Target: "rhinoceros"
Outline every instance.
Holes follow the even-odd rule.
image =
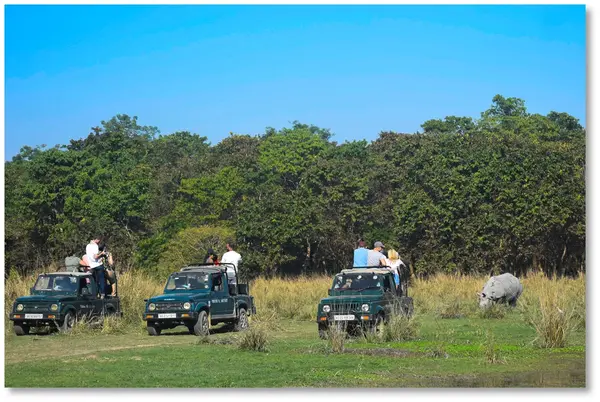
[[[481,308],[486,308],[495,303],[508,303],[514,307],[523,290],[523,287],[518,278],[509,273],[505,273],[500,275],[491,277],[484,286],[482,292],[477,294],[479,297],[479,304]]]

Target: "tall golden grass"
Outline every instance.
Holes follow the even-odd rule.
[[[521,279],[524,291],[517,305],[517,310],[523,312],[532,326],[536,328],[539,345],[545,347],[565,346],[571,331],[578,329],[585,329],[585,275],[574,279],[565,278],[553,279],[534,274]],[[321,298],[325,297],[333,279],[327,276],[312,276],[289,279],[257,279],[250,283],[250,293],[254,296],[257,312],[255,319],[265,321],[281,318],[304,320],[316,320],[317,306]],[[414,279],[408,294],[414,298],[416,315],[430,314],[449,319],[462,316],[471,317],[481,317],[477,302],[476,292],[481,290],[488,277],[440,274],[426,280]],[[160,281],[142,273],[130,271],[119,276],[119,294],[121,298],[124,321],[142,330],[144,324],[142,314],[145,305],[144,300],[154,295],[161,294],[164,286],[164,281]],[[12,271],[5,283],[5,318],[7,318],[16,297],[29,294],[29,290],[37,277],[37,273],[22,278]]]

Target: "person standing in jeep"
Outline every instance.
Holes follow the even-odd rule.
[[[234,250],[235,245],[232,241],[228,241],[226,245],[228,252],[224,253],[221,259],[221,263],[229,263],[234,265],[236,270],[238,269],[238,265],[241,260],[241,255]],[[231,266],[227,265],[227,273],[228,283],[233,285],[237,284],[235,271]]]
[[[368,266],[386,266],[386,259],[385,255],[381,252],[385,247],[382,242],[378,241],[374,243],[374,250],[369,250],[367,255],[368,261]]]
[[[100,294],[101,299],[103,299],[105,294],[105,284],[104,267],[102,264],[101,259],[105,256],[105,252],[100,252],[98,245],[100,242],[100,236],[96,236],[86,247],[86,254],[89,264],[89,268],[93,275],[95,280],[98,285],[98,290]]]

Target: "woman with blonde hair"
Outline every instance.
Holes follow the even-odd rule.
[[[393,272],[394,278],[396,285],[396,289],[400,285],[399,274],[399,268],[401,265],[405,265],[401,259],[397,251],[391,248],[388,252],[388,255],[386,259],[386,265],[388,265]]]

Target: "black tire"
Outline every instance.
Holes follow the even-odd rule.
[[[381,313],[376,316],[375,322],[369,325],[369,332],[373,334],[377,334],[381,332],[383,328],[383,326],[385,322],[384,317]]]
[[[75,323],[76,317],[73,311],[68,311],[66,314],[64,319],[62,323],[59,328],[60,331],[66,333],[70,332],[72,330],[73,326]]]
[[[115,306],[110,305],[106,307],[105,314],[107,316],[111,316],[116,315],[116,311],[114,307]]]
[[[403,315],[410,318],[413,314],[414,310],[413,298],[411,297],[401,297],[400,300],[401,311]]]
[[[150,322],[148,322],[147,325],[147,331],[150,336],[159,336],[161,333],[162,329],[161,327]]]
[[[234,330],[235,332],[239,332],[247,329],[249,326],[248,318],[246,310],[244,308],[240,308],[238,312],[238,317],[234,325]]]
[[[328,338],[328,328],[327,324],[318,324],[318,330],[319,338],[324,340]]]
[[[197,321],[193,327],[193,331],[196,336],[205,336],[209,335],[209,328],[208,315],[206,311],[202,309],[199,313]]]
[[[26,325],[20,324],[14,324],[14,331],[17,336],[29,335],[30,327]]]

